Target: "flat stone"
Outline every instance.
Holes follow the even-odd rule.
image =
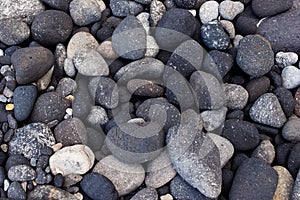
[[[279,128],[283,126],[286,121],[287,120],[279,102],[276,96],[272,93],[266,93],[258,98],[252,106],[249,112],[250,116],[251,119],[256,122],[271,126],[277,128]]]
[[[300,86],[300,79],[299,81],[300,75],[300,70],[297,68],[293,66],[286,66],[282,71],[281,78],[282,76],[283,83],[283,87],[287,88],[288,89],[292,89],[297,87]]]
[[[261,18],[270,16],[278,14],[286,11],[292,8],[293,4],[293,0],[283,0],[279,1],[267,0],[253,0],[252,3],[252,7],[253,11],[257,16]]]
[[[25,84],[30,83],[36,81],[48,72],[49,69],[53,66],[54,62],[54,57],[51,51],[43,47],[28,47],[26,48],[22,48],[15,51],[11,57],[11,61],[16,71],[16,81],[20,84]]]
[[[275,149],[272,143],[268,140],[263,140],[260,144],[252,153],[251,157],[264,160],[266,162],[269,164],[272,164],[274,160],[275,156]]]
[[[236,61],[239,66],[243,71],[249,75],[256,77],[259,77],[264,75],[269,72],[274,64],[274,53],[268,40],[258,35],[248,35],[241,40],[239,44],[237,54]]]
[[[206,2],[202,4],[199,10],[199,16],[202,23],[203,24],[205,24],[209,22],[218,18],[219,14],[219,3],[216,1],[206,1]]]
[[[36,173],[34,169],[29,166],[25,165],[15,165],[17,166],[12,166],[8,171],[8,178],[12,181],[19,181],[21,182],[26,181],[30,181],[35,179],[36,177]]]
[[[294,183],[294,179],[293,178],[287,169],[281,166],[274,166],[273,169],[276,170],[276,171],[278,175],[278,182],[276,190],[273,197],[273,200],[290,199],[292,195],[293,187]]]
[[[41,148],[42,148],[46,146],[50,147],[55,144],[55,139],[52,133],[50,128],[44,124],[40,123],[32,123],[16,130],[14,135],[10,141],[9,144],[9,153],[12,154],[22,154],[27,158],[29,159],[34,158],[38,159],[41,154]]]
[[[50,199],[55,197],[55,199],[68,200],[77,200],[77,198],[73,195],[66,191],[51,185],[37,185],[33,190],[29,192],[27,198],[30,199]]]
[[[121,162],[115,157],[111,155],[104,158],[97,163],[92,171],[98,173],[108,178],[114,185],[119,195],[122,196],[128,194],[138,188],[143,182],[145,178],[145,172],[143,167],[139,164],[129,164]],[[122,177],[121,179],[119,178]]]
[[[236,84],[225,84],[225,95],[228,109],[243,109],[247,104],[249,95],[248,94],[247,90],[241,86]]]
[[[16,45],[21,43],[28,39],[30,35],[30,30],[27,24],[26,23],[21,21],[22,20],[8,19],[1,19],[0,22],[0,41],[7,45]]]

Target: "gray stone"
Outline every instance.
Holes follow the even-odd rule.
[[[261,18],[266,17],[268,17],[272,15],[275,15],[288,10],[293,6],[293,0],[279,0],[275,1],[271,0],[253,0],[252,3],[252,9],[255,15]]]
[[[29,86],[18,86],[14,91],[14,114],[15,118],[19,121],[22,121],[28,118],[34,106],[35,101],[37,96],[37,89],[36,87],[32,85],[27,85]]]
[[[224,107],[218,110],[211,110],[203,111],[201,114],[201,116],[205,130],[209,131],[213,131],[220,127],[224,122],[226,117],[227,109],[228,108]]]
[[[136,189],[143,183],[145,176],[145,172],[143,167],[139,164],[130,164],[124,163],[120,161],[115,157],[111,155],[104,158],[97,163],[92,171],[98,173],[108,178],[114,185],[120,196],[122,196],[128,194]]]
[[[65,147],[57,151],[51,156],[49,160],[49,164],[52,174],[56,175],[56,174],[60,173],[64,176],[72,174],[84,174],[91,169],[94,163],[95,158],[93,153],[92,151],[88,146],[82,145],[77,144],[72,146]]]
[[[105,138],[106,136],[101,128],[94,129],[90,128],[87,128],[87,135],[88,139],[87,146],[88,146],[92,149],[95,154],[96,151],[100,151],[104,143]],[[98,159],[96,154],[96,159]]]
[[[161,1],[157,0],[152,0],[152,1],[150,5],[150,21],[151,27],[156,27],[159,21],[165,13],[166,12],[166,8],[164,4]]]
[[[207,1],[201,5],[199,12],[199,16],[202,23],[205,24],[209,22],[218,18],[219,14],[219,3],[216,1]]]
[[[34,158],[38,159],[41,154],[41,148],[45,147],[46,146],[50,147],[55,144],[55,139],[52,133],[50,128],[44,124],[40,123],[31,123],[21,128],[17,129],[13,137],[12,138],[9,143],[9,153],[12,154],[22,154],[27,158],[29,159]]]
[[[145,188],[141,190],[134,195],[130,200],[157,200],[158,198],[158,194],[156,190],[152,188]]]
[[[114,50],[112,46],[112,42],[110,41],[105,41],[101,43],[97,49],[98,52],[105,58],[112,59],[114,60],[118,58],[119,57]]]
[[[234,39],[236,35],[235,34],[235,29],[234,25],[231,21],[227,20],[222,20],[220,21],[223,27],[229,35],[230,37],[230,39]]]
[[[36,200],[39,199],[50,199],[56,197],[56,199],[65,200],[77,200],[79,199],[75,197],[77,196],[71,194],[66,191],[59,188],[55,187],[51,185],[37,185],[33,190],[29,192],[27,198],[30,199]]]
[[[284,138],[285,139],[292,142],[300,142],[300,131],[299,133],[300,127],[300,118],[292,118],[291,120],[290,118],[284,126],[282,130],[282,135]]]
[[[263,38],[262,36],[256,35],[249,35],[245,37],[239,42],[239,43],[236,61],[240,68],[246,73],[250,75],[255,77],[259,77],[264,75],[270,71],[272,66],[274,65],[274,54],[272,50],[271,46],[267,39]]]
[[[270,93],[266,93],[258,98],[252,106],[249,113],[250,117],[253,121],[267,125],[278,128],[282,127],[286,121],[287,120],[285,115],[277,98],[274,94]]]
[[[70,14],[75,24],[82,26],[90,24],[97,21],[101,19],[101,10],[100,5],[97,0],[72,0],[69,6]]]
[[[273,200],[291,199],[292,195],[294,180],[292,176],[289,171],[285,168],[281,166],[274,166],[273,169],[276,170],[276,171],[278,175],[278,182],[276,190],[273,196]]]
[[[293,52],[278,52],[275,59],[278,66],[283,68],[284,67],[288,66],[293,65],[298,61],[298,57],[297,53]]]
[[[200,191],[204,195],[210,198],[214,198],[218,197],[221,191],[221,184],[222,180],[221,171],[220,154],[218,149],[211,138],[200,131],[193,130],[190,126],[186,125],[182,125],[180,126],[175,126],[169,129],[167,139],[168,146],[167,146],[171,161],[175,170],[179,173],[180,176],[192,186]]]
[[[111,109],[115,108],[118,106],[119,102],[119,92],[117,83],[112,79],[107,77],[98,77],[98,79],[96,82],[97,85],[95,93],[95,102],[100,105],[106,108]],[[91,86],[92,85],[88,86],[91,87]]]
[[[0,0],[0,20],[2,19],[6,19],[10,18],[17,19],[24,21],[29,24],[31,23],[34,17],[45,9],[45,7],[40,0],[34,0],[30,1],[24,0],[9,0],[11,1],[4,0]]]
[[[109,73],[109,68],[106,62],[103,58],[99,52],[93,49],[91,49],[87,51],[77,51],[74,56],[73,59],[74,66],[75,66],[79,73],[85,76],[107,76]]]
[[[238,109],[242,110],[247,104],[249,95],[248,94],[247,90],[241,86],[236,84],[225,84],[225,95],[228,109]]]
[[[123,58],[132,60],[136,60],[141,58],[145,56],[146,50],[146,43],[147,41],[146,36],[146,32],[141,23],[135,16],[128,16],[117,26],[113,33],[112,40],[112,44],[114,49],[117,54]]]
[[[56,92],[61,94],[63,97],[64,95],[64,97],[74,93],[76,91],[77,87],[77,82],[70,78],[65,77],[67,78],[63,78],[60,80],[56,89]]]
[[[251,157],[261,159],[268,163],[268,164],[272,164],[274,160],[275,156],[275,149],[272,143],[268,140],[263,140],[260,144],[252,153]]]
[[[72,77],[74,77],[76,73],[76,69],[73,63],[72,59],[66,58],[64,61],[64,72],[65,72],[67,76]]]
[[[88,116],[87,117],[87,121],[92,125],[98,126],[105,125],[109,120],[106,112],[105,109],[99,106],[92,106],[91,110]]]
[[[145,57],[157,57],[155,56],[159,53],[159,49],[160,50],[158,45],[155,40],[155,38],[151,36],[147,36],[147,40],[146,49]]]
[[[141,23],[145,30],[147,34],[147,36],[149,35],[150,27],[150,21],[149,17],[150,19],[150,14],[146,12],[143,12],[136,16],[136,17]]]
[[[69,10],[69,4],[71,0],[41,0],[42,2],[55,9],[64,10],[62,11],[68,12]]]
[[[22,187],[20,183],[16,182],[12,182],[9,186],[8,190],[7,191],[7,197],[12,199],[25,200],[26,200],[26,193]]]
[[[286,89],[290,89],[297,88],[299,85],[300,87],[300,70],[297,68],[293,66],[286,66],[282,71],[281,78],[282,76],[283,83],[283,87],[288,88]]]
[[[0,41],[7,45],[16,45],[21,43],[30,37],[30,30],[27,24],[21,21],[22,20],[8,19],[4,19],[0,20]]]
[[[236,16],[244,11],[244,4],[238,1],[225,0],[227,1],[221,1],[219,8],[220,15],[225,19],[229,20],[233,20]]]
[[[138,3],[134,2],[135,1],[123,0],[111,0],[109,5],[112,11],[112,13],[114,16],[121,17],[125,17],[131,15],[136,15],[141,12],[143,11],[143,6]]]
[[[34,180],[36,177],[36,173],[33,168],[29,167],[31,166],[23,165],[15,165],[17,166],[12,166],[8,171],[8,178],[12,181],[21,181],[19,182]]]

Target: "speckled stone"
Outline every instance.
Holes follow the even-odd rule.
[[[274,200],[290,199],[292,195],[294,181],[293,178],[290,173],[287,169],[281,166],[274,166],[273,168],[278,174],[278,182],[277,187],[274,194],[273,199]]]

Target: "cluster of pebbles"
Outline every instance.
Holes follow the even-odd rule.
[[[130,200],[207,200],[211,199],[250,200],[257,199],[272,200],[300,200],[300,73],[298,57],[300,50],[300,0],[208,0],[4,0],[0,1],[0,199],[66,199],[71,200],[90,199],[113,200],[119,199]]]

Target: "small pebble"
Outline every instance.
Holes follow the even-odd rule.
[[[275,59],[278,66],[283,68],[289,66],[294,65],[298,60],[298,55],[294,52],[278,52],[276,55]]]
[[[111,0],[109,5],[113,15],[119,17],[125,17],[131,15],[136,15],[141,12],[143,11],[143,6],[140,4],[133,1],[125,0]]]
[[[25,200],[26,200],[26,193],[22,187],[20,183],[16,182],[12,182],[9,186],[7,192],[7,197],[12,199]]]
[[[27,181],[34,180],[36,177],[36,173],[33,168],[29,167],[31,166],[23,165],[15,165],[17,166],[12,166],[8,171],[8,175],[7,173],[8,178],[12,181]]]
[[[263,140],[260,144],[252,153],[251,157],[261,159],[268,163],[268,164],[272,164],[273,161],[275,157],[275,149],[272,143],[268,140]]]
[[[205,24],[214,20],[218,18],[219,14],[219,3],[216,1],[207,1],[201,5],[199,12],[199,16],[202,23],[203,24]]]
[[[239,85],[233,84],[225,84],[225,95],[228,109],[243,109],[247,104],[249,95],[246,89]]]
[[[278,174],[278,182],[276,190],[274,194],[273,199],[274,200],[290,199],[292,196],[293,187],[294,183],[294,179],[293,178],[287,169],[281,166],[274,166],[273,168]]]
[[[244,4],[238,1],[225,0],[227,1],[221,1],[219,8],[220,15],[225,19],[229,20],[233,20],[236,16],[244,11]]]
[[[300,69],[297,68],[293,66],[288,66],[284,68],[281,75],[283,82],[283,87],[288,88],[286,89],[290,89],[297,88],[299,85],[300,87]]]

